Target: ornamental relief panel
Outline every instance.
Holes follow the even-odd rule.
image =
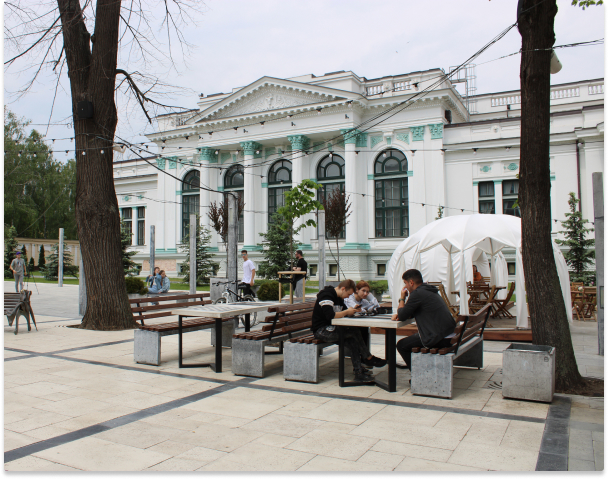
[[[281,109],[324,101],[332,100],[336,97],[314,93],[309,93],[303,92],[297,93],[290,90],[288,94],[285,89],[271,86],[263,88],[253,94],[238,100],[235,104],[216,112],[208,117],[210,119],[215,119],[273,110]]]

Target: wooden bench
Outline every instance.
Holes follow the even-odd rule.
[[[283,342],[310,333],[312,322],[312,313],[315,302],[309,301],[308,302],[268,307],[268,312],[275,315],[267,316],[261,329],[253,331],[234,334],[232,338],[232,372],[236,375],[262,378],[265,374],[265,355],[274,353],[265,351],[267,346],[279,344],[279,354],[283,354]]]
[[[451,398],[453,394],[453,366],[483,368],[483,333],[491,311],[491,305],[487,304],[477,313],[466,316],[459,316],[454,336],[451,340],[451,346],[442,349],[434,348],[413,348],[411,358],[411,392],[415,395],[430,396],[446,398]]]
[[[285,343],[284,356],[284,379],[290,381],[294,381],[314,383],[318,383],[319,375],[319,356],[321,356],[324,348],[329,347],[335,343],[327,342],[315,338],[313,332],[309,333],[292,339]]]
[[[212,301],[203,299],[209,296],[208,292],[192,294],[181,294],[164,297],[138,298],[129,300],[132,305],[132,310],[135,320],[139,320],[142,324],[139,329],[134,331],[134,358],[136,363],[159,366],[161,361],[161,337],[178,334],[178,321],[148,325],[144,325],[144,320],[162,317],[172,316],[172,311],[179,308],[209,304]],[[198,318],[183,320],[183,333],[208,329],[212,329],[211,345],[215,347],[215,319],[211,318]],[[222,347],[230,347],[232,343],[232,336],[236,326],[234,318],[224,318],[222,329]],[[162,302],[165,304],[141,306],[143,304],[153,302]]]
[[[21,315],[25,317],[27,322],[28,331],[31,331],[30,317],[37,331],[37,327],[34,314],[31,305],[31,291],[27,290],[23,290],[19,293],[4,293],[4,314],[6,315],[9,327],[15,323],[15,329],[14,334],[18,335],[18,328],[19,318]]]

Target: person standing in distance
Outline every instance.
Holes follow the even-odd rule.
[[[25,263],[21,256],[21,251],[15,251],[16,257],[12,261],[10,265],[10,269],[13,273],[15,281],[15,289],[18,294],[24,287],[24,279]]]
[[[295,295],[298,298],[303,298],[305,294],[303,287],[304,283],[302,280],[308,276],[299,274],[297,275],[293,275],[292,282]],[[293,271],[300,271],[307,272],[307,263],[304,258],[301,250],[297,250],[295,254],[297,261],[296,266],[293,267]]]
[[[243,261],[243,276],[242,281],[239,286],[243,289],[243,294],[247,295],[251,295],[255,297],[255,293],[253,292],[252,288],[254,284],[255,272],[255,265],[252,260],[249,259],[247,250],[243,249],[241,253]]]

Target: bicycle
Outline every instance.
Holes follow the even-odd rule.
[[[236,302],[258,302],[257,298],[250,294],[242,295],[232,290],[226,285],[226,290],[223,292],[221,297],[215,300],[213,304],[223,304],[231,302],[230,295],[236,298]],[[250,328],[258,324],[257,312],[252,312],[250,315]],[[247,285],[240,285],[238,281],[227,281],[216,283],[227,285],[237,283],[237,290],[243,290]],[[243,329],[245,326],[245,315],[243,314],[237,316],[242,325]],[[238,321],[237,326],[238,328]]]

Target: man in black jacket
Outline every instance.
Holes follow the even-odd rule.
[[[402,276],[405,286],[402,290],[397,314],[393,315],[392,320],[404,321],[415,317],[418,333],[400,340],[397,344],[397,349],[404,361],[407,368],[411,370],[411,353],[413,347],[437,348],[450,347],[451,336],[454,332],[456,324],[446,304],[438,293],[438,289],[434,286],[423,283],[421,272],[415,269],[409,269]],[[409,292],[409,301],[404,302]]]
[[[328,286],[319,292],[313,309],[312,324],[311,328],[316,338],[325,342],[340,343],[340,329],[344,335],[345,346],[350,349],[352,362],[356,381],[367,382],[373,381],[373,377],[364,366],[371,367],[383,367],[387,362],[372,355],[364,341],[359,328],[355,327],[335,326],[331,324],[332,319],[354,315],[361,307],[344,309],[344,299],[349,297],[355,290],[355,283],[351,280],[344,280],[336,287]]]

